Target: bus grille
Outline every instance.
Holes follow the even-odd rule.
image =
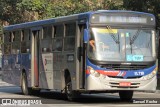
[[[134,77],[128,77],[124,79],[136,79],[143,77],[141,76],[136,76]],[[107,77],[114,78],[123,79],[125,78],[121,76],[109,76]]]
[[[108,69],[115,70],[135,70],[144,69],[149,67],[149,65],[128,65],[114,64],[109,64],[101,66],[101,67]]]
[[[140,85],[140,83],[131,83],[131,86],[124,86],[126,87],[122,86],[119,86],[119,83],[117,82],[111,82],[109,83],[112,88],[138,88]]]

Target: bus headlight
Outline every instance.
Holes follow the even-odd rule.
[[[147,80],[152,78],[156,75],[157,71],[157,68],[155,68],[151,73],[147,75],[142,77],[143,80]]]
[[[94,69],[90,69],[90,73],[93,74],[95,73],[95,70]]]
[[[100,75],[100,73],[96,71],[92,68],[90,66],[89,70],[90,74],[96,77],[99,77]]]
[[[100,75],[100,73],[99,72],[95,72],[94,76],[97,77],[101,76]]]

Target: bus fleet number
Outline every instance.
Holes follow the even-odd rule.
[[[136,76],[140,76],[144,75],[144,72],[134,72],[135,77]]]

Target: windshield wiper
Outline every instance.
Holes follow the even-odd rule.
[[[111,36],[116,43],[119,44],[119,40],[117,40],[116,36],[112,30],[112,28],[111,27],[107,25],[107,29],[108,29],[112,32],[111,34],[110,32]]]
[[[140,30],[138,29],[137,31],[130,41],[130,45],[132,45],[137,38],[139,34]]]

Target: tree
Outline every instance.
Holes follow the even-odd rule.
[[[0,0],[1,4],[0,2],[0,12],[1,14],[0,15],[1,23],[5,25],[8,25],[10,23],[16,23],[17,22],[18,24],[18,21],[20,18],[17,14],[20,12],[18,11],[17,10],[16,4],[22,0]]]
[[[100,9],[104,10],[115,9],[119,9],[122,5],[122,0],[51,0],[52,6],[52,13],[53,17],[68,15],[73,14],[85,12],[97,10],[102,10]]]
[[[17,6],[23,15],[24,21],[26,21],[37,20],[46,18],[51,17],[52,13],[51,15],[51,6],[52,8],[51,0],[21,0],[23,1],[17,4],[19,6]]]
[[[0,13],[3,13],[1,14],[0,14],[0,18],[2,25],[6,25],[20,23],[24,22],[29,21],[37,20],[49,17],[51,17],[51,5],[50,0],[0,0],[1,4],[0,5]]]
[[[160,7],[159,3],[160,5],[160,0],[145,0],[145,3],[144,0],[123,0],[124,3],[123,4],[124,9],[129,10],[137,11],[146,12],[152,13],[156,16],[157,22],[157,26],[160,26]]]

